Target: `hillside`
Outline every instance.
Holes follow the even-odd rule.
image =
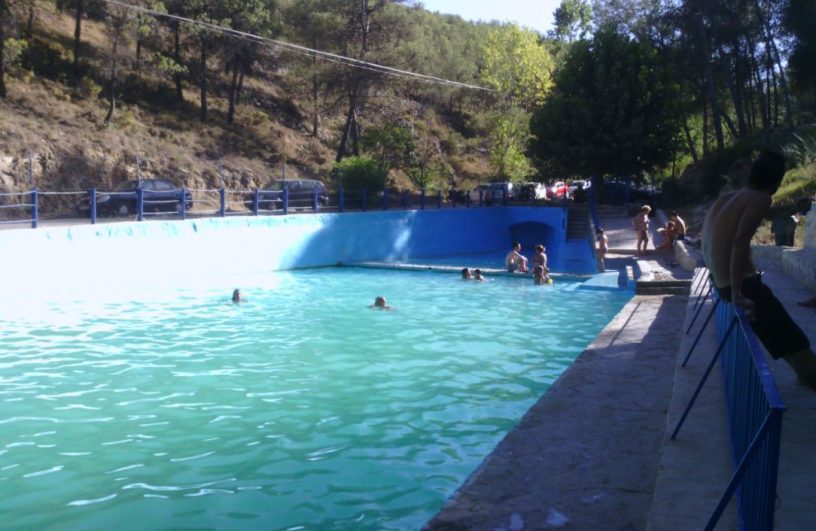
[[[165,176],[186,188],[220,188],[222,180],[227,189],[252,189],[281,176],[285,162],[287,178],[303,177],[320,179],[332,186],[329,178],[344,117],[343,101],[329,102],[322,108],[320,136],[312,137],[305,80],[296,60],[268,49],[244,82],[233,125],[227,125],[229,77],[221,63],[211,62],[208,121],[199,121],[199,87],[187,81],[183,84],[184,104],[172,102],[172,82],[159,70],[146,65],[136,73],[132,64],[121,82],[114,122],[103,125],[108,108],[105,67],[109,38],[101,21],[84,20],[82,27],[83,50],[86,60],[85,75],[77,81],[71,74],[71,49],[75,23],[71,11],[59,12],[51,3],[37,3],[33,33],[21,64],[6,79],[8,96],[0,101],[0,189],[7,192],[28,190],[33,185],[48,191],[83,190],[95,186],[103,190],[136,175],[138,164],[141,177]],[[446,167],[459,186],[470,186],[491,176],[483,139],[474,137],[468,140],[453,127],[463,122],[462,114],[448,112],[396,80],[371,93],[365,102],[368,121],[408,121],[421,117],[428,141],[438,149]],[[404,174],[392,171],[388,182],[393,188],[414,187]],[[29,172],[29,155],[33,161],[33,184]]]

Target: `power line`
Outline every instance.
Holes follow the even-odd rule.
[[[138,6],[115,0],[102,0],[107,3],[128,9],[145,13],[158,18],[165,18],[203,27],[238,38],[253,41],[270,47],[277,48],[312,57],[318,57],[324,60],[347,66],[376,72],[400,78],[412,78],[420,81],[445,85],[454,87],[487,92],[497,92],[493,89],[446,79],[434,76],[413,72],[336,54],[291,43],[229,28],[215,24],[157,11],[146,7]]]

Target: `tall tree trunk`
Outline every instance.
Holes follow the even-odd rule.
[[[720,109],[716,92],[715,81],[711,63],[707,37],[702,17],[698,17],[698,29],[703,57],[708,99],[711,106],[712,114],[712,124],[714,129],[718,153],[724,150],[724,138],[722,128],[722,114]]]
[[[205,38],[202,36],[200,43],[200,122],[206,122],[208,117],[207,100],[207,68],[206,64],[207,56],[207,47]]]
[[[759,106],[759,110],[762,123],[762,127],[763,131],[767,131],[770,126],[766,104],[763,83],[761,78],[759,62],[758,63],[754,54],[754,48],[751,44],[751,68],[754,81],[754,86],[756,90],[756,98]]]
[[[703,94],[702,101],[702,106],[703,134],[703,155],[704,157],[708,154],[709,150],[708,114],[707,98]]]
[[[238,83],[236,93],[236,99],[240,99],[242,92],[243,88],[243,84],[246,71],[246,69],[242,67],[239,74]]]
[[[346,154],[347,145],[351,129],[353,125],[357,102],[357,87],[356,84],[349,93],[349,105],[346,118],[336,156],[336,162],[340,162]]]
[[[312,136],[316,138],[319,136],[320,116],[319,111],[320,107],[319,100],[319,91],[320,81],[317,63],[317,58],[316,54],[312,54],[312,95],[313,105],[312,128]],[[313,48],[317,48],[316,36],[314,37],[312,42]]]
[[[173,58],[177,66],[181,66],[180,37],[180,25],[178,22],[174,22],[173,26],[174,42],[174,47]],[[174,78],[176,93],[176,100],[180,103],[184,101],[184,98],[182,86],[181,73],[177,71],[174,74]]]
[[[682,126],[684,131],[688,147],[689,152],[692,157],[694,164],[698,163],[699,159],[697,152],[696,147],[693,141],[688,124],[685,119]]]
[[[793,108],[789,89],[783,67],[775,40],[771,32],[770,21],[770,16],[766,17],[762,10],[759,0],[755,0],[755,5],[759,20],[763,28],[767,47],[769,48],[769,52],[772,56],[774,65],[778,67],[779,82],[785,102],[786,116],[786,125],[792,130],[794,126],[793,117]]]
[[[26,27],[26,34],[30,37],[33,33],[33,26],[35,15],[35,5],[34,0],[30,0],[29,5],[29,9]]]
[[[773,90],[773,122],[775,129],[779,124],[779,88],[777,82],[777,76],[775,71],[771,69],[771,75]]]
[[[6,0],[0,0],[0,98],[5,98],[7,94],[5,82],[5,62],[4,58],[5,38],[5,29],[7,9],[7,4]]]
[[[79,64],[81,37],[81,27],[82,17],[84,13],[84,0],[76,0],[75,30],[74,35],[73,58],[73,62],[72,66],[76,76],[79,72]]]
[[[726,68],[726,77],[732,97],[734,107],[737,117],[737,122],[738,128],[737,133],[740,138],[747,136],[747,127],[743,107],[741,90],[739,80],[739,47],[734,50],[732,61],[732,68]],[[721,45],[720,52],[723,57],[727,57]]]
[[[112,121],[116,106],[116,96],[117,74],[117,62],[116,58],[117,54],[119,35],[114,36],[111,59],[111,72],[110,83],[109,104],[108,111],[104,121],[104,125],[109,125]]]
[[[236,54],[234,58],[229,94],[229,105],[227,119],[227,124],[233,124],[234,118],[237,89],[237,85],[239,76],[240,64],[240,57]]]
[[[352,142],[352,152],[355,157],[360,157],[360,130],[357,111],[356,108],[352,118],[351,136]]]
[[[135,61],[135,69],[139,77],[141,73],[141,58],[143,37],[141,32],[141,28],[142,22],[141,16],[139,13],[137,20],[136,40]]]

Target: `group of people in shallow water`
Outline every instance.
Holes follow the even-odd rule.
[[[539,285],[552,284],[552,280],[549,275],[548,262],[546,253],[546,249],[543,245],[539,244],[534,247],[535,254],[530,262],[532,269],[534,284]],[[515,242],[511,250],[505,257],[505,266],[510,273],[529,273],[528,260],[525,256],[521,254],[521,243]]]

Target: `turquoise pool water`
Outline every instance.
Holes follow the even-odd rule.
[[[0,509],[5,527],[35,529],[227,528],[232,529],[416,529],[428,520],[514,424],[632,296],[632,292],[581,290],[574,282],[560,281],[551,287],[536,287],[528,279],[500,278],[485,283],[465,282],[448,273],[329,268],[211,280],[206,287],[123,283],[120,290],[73,291],[33,300],[22,292],[0,305]],[[368,309],[375,295],[384,295],[397,310],[385,312]],[[228,302],[232,287],[240,287],[248,301],[238,306]]]

